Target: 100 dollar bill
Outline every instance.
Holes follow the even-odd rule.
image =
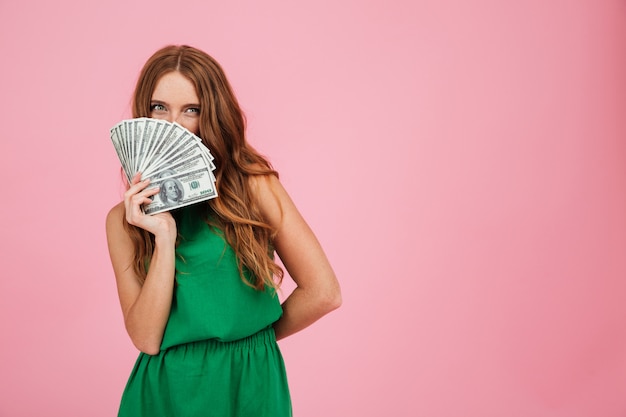
[[[151,183],[148,188],[160,187],[160,191],[153,198],[152,202],[142,207],[145,214],[154,214],[185,206],[217,197],[217,192],[214,185],[211,171],[205,166],[200,169],[181,174],[161,178]]]

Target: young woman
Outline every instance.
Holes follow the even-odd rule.
[[[160,190],[147,188],[149,182],[140,180],[140,172],[132,179],[121,203],[111,209],[106,222],[108,245],[127,331],[134,345],[141,351],[122,397],[118,416],[194,416],[291,416],[291,404],[283,361],[276,342],[308,326],[341,304],[340,289],[334,273],[318,241],[279,181],[277,171],[246,142],[244,117],[220,65],[203,51],[187,46],[168,46],[156,52],[146,63],[140,75],[134,95],[133,116],[158,118],[177,122],[200,137],[215,157],[217,198],[169,212],[145,216],[139,208]],[[297,285],[281,306],[276,294],[284,273],[274,260],[275,252]]]

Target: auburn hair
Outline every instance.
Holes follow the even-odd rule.
[[[245,283],[259,290],[269,286],[275,289],[281,284],[284,272],[274,260],[274,250],[272,244],[276,231],[263,219],[249,180],[251,176],[278,175],[269,162],[248,143],[245,136],[245,117],[221,66],[210,56],[201,50],[185,45],[170,45],[159,50],[148,59],[139,76],[133,96],[132,111],[133,117],[150,117],[152,96],[157,83],[162,76],[173,71],[179,72],[193,83],[200,101],[199,135],[214,157],[216,184],[218,197],[199,204],[207,204],[215,215],[210,217],[209,223],[223,231],[226,240],[236,254],[240,276]],[[134,244],[133,269],[143,283],[147,274],[146,268],[154,249],[154,236],[145,230],[129,224],[124,217],[124,225]]]

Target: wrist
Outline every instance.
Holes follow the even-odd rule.
[[[174,230],[165,231],[157,234],[155,234],[155,247],[163,249],[171,248],[175,248],[176,239],[177,235],[175,227]]]

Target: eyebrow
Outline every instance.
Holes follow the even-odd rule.
[[[151,100],[150,103],[153,104],[159,104],[167,106],[169,105],[169,103],[159,100]],[[198,103],[187,103],[189,104],[185,104],[181,107],[200,107],[200,104]]]

